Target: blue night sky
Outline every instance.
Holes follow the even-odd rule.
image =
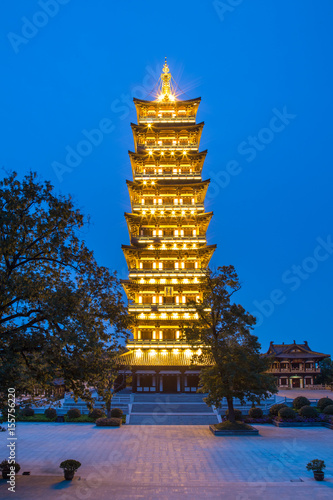
[[[333,353],[332,317],[333,230],[332,225],[332,192],[333,172],[331,159],[333,102],[332,96],[333,2],[309,0],[227,0],[220,2],[201,0],[168,1],[52,0],[3,0],[0,19],[2,76],[0,80],[1,166],[7,170],[16,170],[21,175],[32,169],[51,181],[59,193],[70,193],[79,207],[91,217],[91,225],[85,236],[88,246],[94,250],[98,262],[118,271],[123,279],[127,271],[121,248],[129,239],[123,212],[131,209],[125,181],[132,177],[127,151],[134,147],[129,123],[137,120],[131,97],[148,98],[156,83],[166,55],[173,76],[188,98],[202,97],[197,120],[205,122],[200,149],[209,149],[202,177],[211,179],[206,206],[215,213],[207,235],[209,244],[218,244],[211,266],[234,264],[243,284],[237,300],[258,317],[256,332],[265,350],[272,339],[277,343],[308,340],[313,350]],[[82,150],[81,142],[91,130],[102,127],[103,131],[91,137],[95,144]],[[78,148],[83,154],[73,157]]]

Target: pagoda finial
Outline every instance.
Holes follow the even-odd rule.
[[[163,100],[174,100],[174,97],[172,93],[171,84],[171,76],[169,68],[167,62],[167,57],[165,57],[165,62],[163,67],[163,71],[161,75],[162,87],[161,96]]]

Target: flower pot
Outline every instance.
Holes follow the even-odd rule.
[[[72,480],[74,476],[75,472],[71,470],[64,470],[64,476],[65,480]]]
[[[323,481],[324,479],[324,472],[322,471],[314,471],[314,479],[317,481]]]
[[[10,473],[10,471],[8,470],[2,470],[2,478],[5,479],[9,479]]]

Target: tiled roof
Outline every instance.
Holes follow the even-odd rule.
[[[274,344],[272,341],[266,354],[271,355],[278,358],[290,358],[288,359],[297,358],[302,358],[306,359],[321,358],[323,359],[331,355],[328,354],[312,351],[307,342],[305,342],[302,344],[296,344],[296,342],[289,344]]]

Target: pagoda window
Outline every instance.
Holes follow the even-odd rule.
[[[157,302],[156,298],[157,299],[158,298],[154,295],[152,298],[152,304],[156,304]]]
[[[179,236],[179,231],[180,230],[176,229],[174,231],[174,236],[177,237]]]
[[[159,262],[158,267],[159,269],[163,269],[163,263],[161,262]]]
[[[184,269],[185,269],[185,262],[182,261],[181,264],[181,268]]]
[[[191,201],[192,205],[196,204],[195,203],[195,198],[192,198]],[[192,171],[192,170],[191,169],[191,171]]]
[[[138,340],[141,340],[141,332],[142,331],[138,330],[137,335]]]
[[[186,302],[186,297],[184,294],[182,297],[182,303],[185,304]]]
[[[177,269],[179,269],[179,263],[177,262],[174,263],[174,268]]]
[[[155,340],[156,340],[157,336],[156,335],[156,331],[153,331],[152,335],[152,339]]]
[[[163,304],[163,297],[161,294],[158,298],[159,300],[159,304]]]
[[[179,304],[180,301],[179,298],[178,294],[175,298],[175,303],[178,304]]]
[[[177,205],[178,205],[179,201],[178,198],[175,198],[174,200],[174,204]]]
[[[140,294],[138,297],[138,303],[141,304],[142,304],[142,297]]]
[[[159,198],[158,200],[158,204],[161,205],[163,202],[162,198]],[[159,173],[162,173],[162,169],[161,172]]]
[[[168,331],[168,330],[164,332],[164,339],[167,340],[174,340],[174,333],[171,329],[171,331]]]
[[[151,340],[151,333],[148,331],[143,331],[142,334],[142,340]],[[141,381],[142,385],[145,385],[147,384],[144,384],[142,380]]]
[[[198,267],[198,263],[197,260],[194,264],[195,269],[198,269],[199,265]]]
[[[159,331],[159,340],[163,340],[163,332],[161,331]]]
[[[140,262],[139,265],[139,269],[143,269],[143,262]]]
[[[176,339],[179,340],[180,336],[180,331],[176,331]]]
[[[141,198],[141,204],[144,205],[145,203],[145,199],[143,198]]]

